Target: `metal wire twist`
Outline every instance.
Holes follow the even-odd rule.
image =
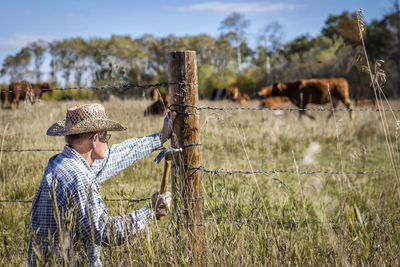
[[[59,149],[42,149],[38,148],[36,149],[6,149],[0,150],[0,152],[50,152],[48,151],[55,152],[59,152],[63,150]],[[181,146],[183,147],[179,148],[173,148],[176,149],[182,149],[193,146],[202,146],[202,144],[200,143],[196,143],[192,144],[186,144]],[[161,150],[165,149],[165,147],[161,147],[156,149],[154,150]]]
[[[181,87],[183,86],[190,85],[196,85],[199,83],[190,83],[172,82],[174,83],[167,82],[163,82],[151,84],[145,84],[141,85],[136,83],[125,82],[118,86],[116,86],[108,85],[100,87],[93,86],[87,87],[67,87],[53,88],[35,89],[31,89],[9,90],[1,90],[1,92],[10,92],[10,93],[14,92],[31,91],[42,91],[42,92],[46,91],[61,90],[59,91],[74,90],[95,90],[99,91],[104,90],[116,90],[123,89],[136,88],[147,89],[147,88],[164,86],[173,85],[177,85]]]
[[[323,170],[311,171],[307,171],[285,170],[272,170],[268,171],[256,170],[236,170],[228,171],[223,168],[215,169],[214,170],[208,169],[201,165],[199,166],[194,166],[190,168],[195,169],[197,169],[203,172],[210,173],[218,175],[223,174],[233,175],[234,174],[263,174],[268,176],[271,174],[281,173],[304,174],[329,174],[333,175],[346,174],[364,174],[385,173],[391,173],[391,171],[385,170],[362,171],[327,171]]]
[[[203,105],[201,106],[197,106],[189,104],[172,104],[169,108],[176,106],[187,108],[194,108],[197,110],[208,110],[231,111],[237,110],[256,111],[331,111],[329,112],[336,111],[387,111],[400,112],[400,109],[378,108],[355,108],[351,109],[345,108],[326,108],[322,107],[316,108],[296,108],[292,107],[284,108],[266,108],[244,107],[223,107],[207,106]],[[198,113],[190,112],[184,112],[180,111],[180,113],[187,115],[193,115]]]
[[[390,221],[386,220],[363,220],[365,221],[351,220],[344,221],[336,220],[329,220],[325,221],[317,220],[296,220],[274,219],[262,219],[254,218],[252,219],[246,218],[230,220],[223,220],[219,219],[207,218],[206,221],[215,221],[219,223],[226,221],[233,222],[240,224],[257,223],[266,223],[289,224],[346,224],[344,223],[350,224],[354,223],[359,224],[365,224],[369,223],[380,224],[387,224],[391,223]]]

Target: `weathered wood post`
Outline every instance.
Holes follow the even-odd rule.
[[[189,250],[191,254],[191,265],[196,266],[200,266],[204,265],[204,257],[203,250],[204,244],[202,219],[203,221],[202,206],[201,179],[201,172],[198,168],[201,162],[200,153],[200,141],[199,111],[194,107],[188,105],[198,106],[198,84],[196,55],[196,51],[186,51],[182,52],[168,52],[168,73],[169,91],[171,110],[177,111],[177,116],[174,123],[173,131],[172,146],[177,148],[180,147],[184,149],[179,155],[175,153],[173,157],[172,180],[172,189],[174,197],[174,217],[178,226],[178,232],[183,228],[187,229],[187,234]]]

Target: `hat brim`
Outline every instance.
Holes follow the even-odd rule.
[[[93,120],[87,120],[79,122],[70,129],[65,129],[65,120],[61,120],[55,123],[49,127],[46,133],[49,136],[61,136],[77,134],[94,132],[111,131],[123,131],[127,129],[126,127],[119,123],[115,121],[107,119],[95,119]]]

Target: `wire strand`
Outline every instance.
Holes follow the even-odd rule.
[[[340,111],[375,111],[379,112],[383,111],[400,112],[400,109],[382,108],[351,108],[353,109],[345,108],[326,108],[322,107],[316,108],[297,108],[293,107],[283,108],[266,108],[244,107],[225,107],[209,106],[201,105],[203,106],[198,106],[187,104],[183,105],[179,104],[173,104],[169,106],[172,111],[171,107],[176,107],[193,108],[200,111],[203,110],[208,110],[231,111],[243,110],[250,111],[305,111],[327,111],[331,112]],[[190,112],[186,112],[178,111],[181,113],[188,115],[196,115],[199,113]]]
[[[248,170],[233,170],[229,171],[224,169],[225,168],[213,169],[208,169],[201,165],[199,166],[195,166],[190,168],[193,169],[197,169],[203,172],[208,173],[217,174],[215,175],[226,174],[230,175],[237,174],[263,174],[268,176],[271,174],[283,173],[302,174],[308,175],[309,174],[329,174],[333,175],[346,174],[366,174],[387,173],[392,173],[391,171],[387,170],[383,170],[361,171],[331,171],[323,170],[307,171],[285,170],[272,170],[268,171],[256,170],[252,171]]]

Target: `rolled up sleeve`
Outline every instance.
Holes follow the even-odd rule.
[[[108,150],[105,158],[101,160],[95,160],[91,167],[95,174],[96,178],[95,178],[98,183],[102,183],[112,176],[124,169],[128,167],[140,159],[146,156],[156,149],[162,145],[161,140],[158,133],[143,137],[129,139],[119,144],[113,146]]]

